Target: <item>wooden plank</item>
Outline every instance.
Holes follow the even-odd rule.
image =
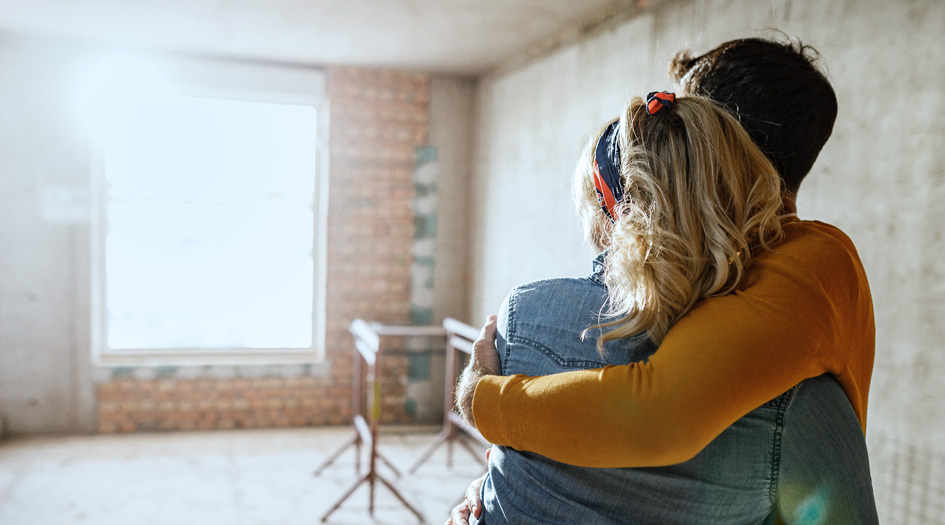
[[[454,333],[471,341],[475,341],[479,336],[481,330],[477,328],[452,318],[446,318],[443,322],[443,327],[449,332]]]
[[[454,335],[449,341],[450,346],[454,348],[467,354],[472,354],[473,350],[473,343],[466,339],[462,337],[456,336]]]
[[[369,365],[374,365],[376,361],[377,349],[369,346],[363,339],[355,338],[354,342],[355,346],[365,361]]]
[[[385,325],[378,323],[371,323],[372,330],[379,336],[424,336],[433,337],[446,335],[446,329],[440,326],[420,326],[398,325]]]
[[[370,450],[373,439],[369,426],[365,418],[360,415],[355,415],[353,419],[353,423],[360,438],[367,448]]]
[[[483,445],[488,447],[492,444],[488,442],[477,429],[468,423],[456,412],[451,412],[448,417],[449,417],[451,422]]]
[[[368,347],[373,349],[372,353],[376,353],[380,343],[378,334],[374,330],[371,325],[361,319],[355,319],[350,326],[349,330],[354,336],[356,340],[359,339],[363,340],[368,346]]]

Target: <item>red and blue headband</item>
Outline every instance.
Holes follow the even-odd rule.
[[[664,92],[652,92],[647,95],[646,104],[647,113],[651,115],[658,115],[671,108],[675,101],[675,94],[673,93],[662,91]]]
[[[616,222],[616,205],[623,199],[623,184],[620,172],[620,150],[616,135],[620,121],[618,119],[608,126],[598,141],[595,154],[594,167],[594,182],[598,200],[603,210],[612,222]]]
[[[621,202],[623,198],[623,180],[620,173],[621,154],[617,137],[617,132],[620,120],[616,120],[608,126],[597,143],[594,162],[594,182],[598,200],[604,212],[612,222],[616,222],[617,215],[616,210],[617,203]],[[649,115],[656,115],[663,114],[671,108],[675,101],[675,94],[667,92],[652,92],[647,95],[646,110]]]

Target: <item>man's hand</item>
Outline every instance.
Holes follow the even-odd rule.
[[[473,345],[473,353],[457,385],[455,404],[458,411],[469,424],[475,426],[475,421],[473,416],[472,405],[474,394],[479,381],[484,375],[499,375],[501,371],[501,366],[495,344],[496,336],[496,316],[490,315],[482,329],[479,337]]]
[[[487,474],[484,474],[471,482],[465,493],[465,499],[454,507],[451,512],[450,517],[443,525],[468,525],[468,520],[470,515],[480,518],[482,511],[482,503],[480,497],[480,489]]]
[[[485,480],[486,474],[484,474],[471,482],[465,493],[465,499],[454,507],[451,512],[450,517],[443,525],[468,525],[469,516],[472,515],[477,518],[481,517],[483,508],[480,496],[480,490]],[[486,459],[488,460],[490,455],[491,449],[486,450]]]

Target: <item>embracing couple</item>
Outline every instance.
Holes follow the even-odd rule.
[[[597,251],[589,277],[538,281],[511,290],[496,319],[488,320],[458,387],[457,407],[491,443],[488,474],[473,483],[447,523],[523,524],[816,523],[877,523],[864,432],[874,352],[874,320],[867,278],[852,242],[833,225],[797,219],[794,197],[832,131],[838,103],[830,83],[815,66],[816,51],[798,43],[746,39],[728,42],[698,57],[679,52],[669,66],[677,90],[634,98],[589,141],[575,172],[574,197],[588,241]]]

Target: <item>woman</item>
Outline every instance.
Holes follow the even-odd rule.
[[[498,347],[503,374],[543,375],[569,370],[646,361],[672,325],[703,298],[733,291],[755,251],[769,248],[784,236],[781,227],[782,201],[779,177],[772,165],[729,114],[706,99],[651,92],[646,101],[635,97],[619,120],[607,125],[588,145],[575,173],[575,201],[584,223],[586,238],[599,252],[592,275],[582,279],[552,279],[518,287],[509,294],[500,313]],[[770,512],[769,493],[757,490],[770,474],[770,441],[762,439],[779,413],[776,399],[737,422],[692,460],[674,466],[648,469],[594,469],[560,464],[540,455],[494,446],[482,492],[484,510],[479,523],[577,523],[762,522]]]

